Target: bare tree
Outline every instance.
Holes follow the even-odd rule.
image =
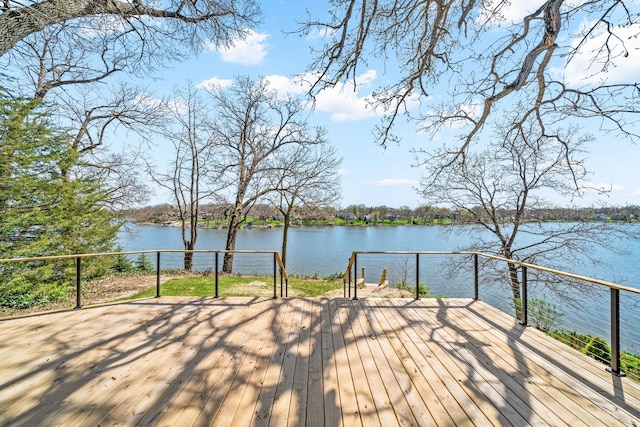
[[[227,88],[216,88],[211,91],[215,112],[213,138],[219,152],[218,161],[220,170],[229,189],[232,207],[229,213],[229,226],[225,250],[231,251],[235,249],[237,233],[249,210],[255,203],[275,189],[272,176],[277,174],[283,166],[277,162],[278,156],[290,147],[311,146],[321,143],[324,139],[323,130],[309,127],[304,116],[305,112],[303,104],[298,99],[291,97],[283,97],[269,88],[266,80],[253,81],[247,77],[239,77],[233,85]],[[228,273],[232,271],[233,253],[225,253],[223,271]]]
[[[273,176],[273,186],[275,190],[269,197],[272,204],[283,216],[284,222],[282,244],[282,261],[286,267],[288,233],[292,215],[296,208],[318,209],[329,206],[338,201],[341,195],[340,188],[340,178],[337,172],[342,159],[337,157],[335,148],[329,145],[321,134],[320,139],[316,146],[311,148],[303,145],[297,145],[282,153],[277,156],[277,164],[278,173]]]
[[[145,94],[143,89],[113,81],[114,74],[132,68],[119,39],[110,31],[92,33],[81,29],[73,31],[64,23],[25,38],[0,60],[8,75],[7,84],[11,91],[24,97],[40,100],[47,110],[50,121],[68,133],[72,141],[72,148],[80,154],[80,161],[71,169],[62,171],[65,176],[99,177],[109,188],[110,208],[117,209],[143,201],[146,197],[146,190],[140,181],[135,179],[134,172],[138,168],[139,148],[130,143],[122,144],[122,148],[114,150],[108,140],[116,132],[133,132],[143,139],[146,134],[143,130],[160,125],[159,103]]]
[[[134,135],[144,142],[149,134],[145,130],[155,128],[162,123],[162,112],[161,103],[142,93],[139,88],[124,85],[107,90],[88,86],[74,88],[73,93],[50,93],[44,103],[51,120],[57,122],[69,135],[72,147],[80,156],[80,160],[73,170],[62,171],[64,175],[101,176],[104,183],[110,187],[109,194],[110,204],[113,209],[139,203],[147,197],[147,190],[142,182],[136,178],[136,171],[141,168],[140,155],[141,143],[133,137],[131,142],[121,140],[119,149],[113,146],[113,134],[119,131],[121,135]]]
[[[47,28],[37,34],[31,35],[22,40],[3,56],[0,60],[6,71],[14,77],[16,89],[21,95],[38,99],[44,99],[50,91],[89,84],[105,81],[111,76],[126,69],[133,70],[133,64],[140,60],[139,56],[130,56],[119,38],[111,31],[88,31],[63,22],[62,24]]]
[[[18,95],[41,100],[48,110],[51,120],[70,134],[75,148],[81,155],[82,161],[66,174],[108,177],[113,208],[140,203],[147,195],[134,174],[140,167],[137,163],[139,148],[128,143],[122,149],[113,151],[113,133],[134,132],[136,138],[144,140],[148,129],[159,127],[161,116],[158,103],[147,96],[143,88],[120,83],[114,79],[122,73],[147,75],[159,66],[201,50],[205,44],[221,45],[230,43],[254,25],[259,15],[259,9],[253,0],[229,1],[204,0],[169,2],[125,1],[49,0],[24,2],[8,0],[0,8],[0,66],[4,85]]]
[[[584,222],[566,223],[558,227],[543,226],[542,222],[530,215],[533,210],[553,208],[549,198],[554,195],[569,197],[587,189],[586,183],[587,172],[583,166],[582,147],[589,141],[590,137],[577,137],[575,129],[554,131],[554,137],[542,135],[532,119],[532,126],[520,133],[511,133],[508,127],[498,128],[496,137],[485,150],[478,152],[469,151],[465,160],[445,149],[438,150],[425,163],[427,173],[421,182],[423,196],[434,205],[444,205],[458,214],[461,225],[446,228],[446,232],[459,233],[473,236],[473,245],[465,249],[497,254],[507,259],[555,267],[559,258],[566,265],[567,260],[593,259],[592,251],[595,246],[605,247],[613,251],[618,250],[614,242],[624,234],[623,230],[600,222]],[[508,262],[508,281],[514,298],[520,298],[519,265]],[[561,296],[563,291],[551,277],[546,277],[543,283]]]
[[[309,66],[319,78],[311,90],[312,94],[348,79],[354,80],[369,58],[378,58],[385,61],[384,67],[396,68],[400,75],[397,81],[376,91],[376,100],[390,111],[376,133],[381,144],[397,140],[392,133],[393,125],[401,114],[414,119],[421,130],[435,132],[453,124],[460,130],[461,144],[456,148],[462,156],[473,140],[480,135],[497,111],[518,111],[520,119],[513,121],[513,129],[530,119],[536,119],[543,128],[560,121],[584,119],[597,119],[603,131],[634,139],[638,138],[637,128],[640,87],[635,79],[607,82],[607,71],[617,66],[613,61],[632,60],[627,44],[640,33],[639,8],[637,2],[598,0],[570,2],[562,0],[540,0],[538,8],[512,25],[504,16],[512,2],[505,0],[488,1],[392,0],[350,0],[334,2],[327,19],[309,19],[300,32],[324,36],[325,43]],[[551,69],[560,70],[586,54],[590,57],[590,65],[581,81],[569,82]],[[445,75],[449,94],[441,104],[433,105],[428,96],[443,79]],[[408,110],[407,102],[416,97],[424,100],[427,107],[422,112]]]
[[[101,32],[106,28],[115,29],[124,45],[128,45],[131,53],[136,52],[140,56],[152,55],[160,51],[167,52],[166,47],[179,45],[189,47],[197,52],[206,40],[217,44],[223,41],[227,41],[237,32],[254,26],[260,10],[254,0],[185,0],[162,2],[140,0],[130,1],[106,0],[60,0],[22,1],[4,0],[0,9],[0,57],[20,41],[32,34],[60,24],[74,24],[78,27]]]
[[[178,210],[184,247],[185,251],[191,251],[195,249],[198,235],[198,226],[201,202],[214,196],[216,190],[210,185],[214,180],[214,171],[209,167],[213,162],[214,151],[210,136],[211,125],[209,112],[206,104],[194,87],[190,86],[183,90],[175,89],[173,99],[169,102],[168,107],[170,121],[165,128],[165,136],[172,142],[174,149],[174,157],[166,173],[157,173],[150,164],[148,169],[152,178],[157,184],[171,192]],[[191,271],[193,264],[193,252],[185,252],[184,257],[184,270]]]

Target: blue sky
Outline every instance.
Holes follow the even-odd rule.
[[[455,135],[444,133],[435,137],[416,133],[414,124],[406,124],[395,131],[403,136],[401,143],[383,149],[373,142],[372,130],[381,117],[366,107],[366,98],[378,87],[397,77],[391,69],[371,60],[358,76],[358,87],[347,86],[322,93],[318,97],[315,111],[309,113],[310,123],[327,127],[330,142],[336,147],[343,160],[341,171],[343,197],[341,203],[343,207],[354,204],[416,207],[424,203],[415,190],[420,176],[420,170],[411,166],[416,162],[410,149],[435,147],[450,139],[454,142]],[[197,57],[162,71],[162,78],[154,79],[148,88],[156,95],[168,95],[175,86],[183,86],[190,81],[198,87],[205,87],[209,84],[229,84],[236,75],[248,75],[254,78],[266,77],[278,90],[303,93],[304,88],[296,84],[295,76],[306,71],[310,58],[309,45],[315,42],[295,34],[284,34],[294,31],[306,17],[306,7],[314,14],[326,13],[327,5],[323,2],[283,1],[263,2],[264,21],[245,41],[238,41],[233,48],[225,49],[208,48]],[[640,157],[640,146],[594,132],[595,140],[589,147],[587,166],[593,173],[590,180],[597,187],[612,188],[608,196],[587,195],[583,200],[554,200],[557,204],[592,206],[602,202],[608,205],[640,204],[640,181],[636,166]],[[640,42],[635,40],[629,57],[608,72],[610,81],[640,74]],[[564,73],[569,82],[573,76],[582,76],[588,60],[580,57],[568,68],[557,67],[553,72]],[[518,2],[506,13],[515,20],[525,14],[527,5],[522,2]],[[154,155],[161,166],[166,142],[157,141]],[[154,204],[169,201],[170,197],[158,190],[148,203]],[[434,99],[445,94],[434,93]]]

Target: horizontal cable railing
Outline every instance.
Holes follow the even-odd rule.
[[[506,312],[515,313],[521,324],[534,326],[596,359],[609,365],[611,372],[617,375],[628,375],[640,380],[640,332],[637,327],[640,322],[640,290],[632,287],[483,253],[467,251],[369,251],[352,253],[343,280],[345,297],[358,299],[358,271],[364,277],[365,269],[370,282],[388,281],[391,287],[401,284],[405,290],[411,290],[416,299],[428,296],[482,299]],[[12,274],[8,266],[25,263],[39,266],[47,262],[60,264],[59,269],[64,270],[67,278],[72,271],[75,278],[76,308],[82,308],[83,268],[93,269],[92,258],[150,256],[150,270],[155,273],[155,296],[161,297],[161,271],[168,271],[167,266],[176,270],[184,269],[185,254],[191,254],[190,261],[193,269],[211,273],[214,277],[215,289],[213,297],[219,297],[220,256],[229,253],[240,258],[247,257],[246,268],[258,275],[273,275],[273,299],[278,297],[278,274],[280,278],[280,297],[288,296],[288,277],[278,251],[270,250],[147,250],[137,251],[24,258],[0,259],[0,274]],[[519,299],[514,299],[510,289],[505,294],[504,275],[495,274],[501,270],[499,265],[517,266]],[[390,264],[389,257],[395,258]]]
[[[358,299],[358,281],[365,282],[365,277],[358,278],[359,269],[375,284],[383,271],[383,276],[388,277],[387,268],[391,264],[390,257],[400,262],[401,279],[390,280],[390,286],[401,285],[412,290],[415,300],[422,296],[467,297],[478,299],[482,290],[482,299],[504,311],[514,313],[522,325],[533,325],[597,360],[609,365],[609,370],[616,375],[629,375],[640,381],[640,333],[636,330],[640,316],[640,290],[629,286],[478,252],[466,251],[459,252],[437,251],[357,251],[352,253],[343,281],[345,297]],[[510,265],[517,268],[517,290],[520,298],[515,298],[511,288],[505,293],[504,278],[509,274],[495,275],[499,268],[491,263]],[[466,257],[466,262],[458,263],[449,260],[443,261],[440,270],[426,259],[443,256]],[[608,342],[600,337],[609,335]],[[453,276],[462,276],[452,281]]]
[[[173,258],[170,270],[180,270],[184,268],[184,254],[191,254],[192,269],[197,270],[207,270],[213,274],[215,287],[215,298],[220,297],[219,288],[219,277],[221,262],[220,255],[230,253],[241,256],[251,256],[253,261],[251,273],[263,275],[268,274],[273,276],[273,299],[278,297],[278,275],[280,279],[280,297],[288,296],[288,278],[285,267],[278,251],[269,250],[143,250],[141,251],[131,251],[53,256],[0,259],[0,273],[4,273],[1,269],[5,265],[23,263],[64,262],[72,262],[75,270],[76,308],[82,308],[83,264],[94,258],[107,257],[129,257],[135,255],[153,255],[150,260],[154,272],[156,276],[156,297],[161,297],[161,274],[163,270],[165,258],[169,258],[173,255],[180,255],[180,260]],[[263,256],[261,262],[255,263],[257,255]],[[205,255],[213,255],[213,257],[205,260],[201,259]],[[270,257],[270,261],[263,258]]]

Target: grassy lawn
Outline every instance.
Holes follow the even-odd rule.
[[[253,276],[254,277],[219,277],[219,296],[255,296],[266,297],[273,296],[273,279],[269,278]],[[213,276],[199,277],[174,278],[161,285],[161,295],[166,296],[197,296],[210,297],[215,295],[215,280]],[[289,279],[288,297],[316,297],[333,290],[342,289],[343,284],[333,281],[306,279]],[[127,299],[132,299],[155,296],[156,292],[155,287],[134,295]],[[277,294],[280,295],[280,282],[278,278],[277,285]]]

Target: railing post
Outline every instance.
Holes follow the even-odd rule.
[[[276,273],[277,275],[276,265],[277,261],[276,257],[276,253],[274,251],[273,258],[273,286],[274,292],[273,299],[277,299],[277,278]]]
[[[353,300],[358,300],[357,295],[357,284],[358,280],[357,275],[357,254],[354,254],[354,274],[355,278],[354,283],[354,295]]]
[[[527,267],[523,266],[522,269],[522,280],[521,303],[521,325],[527,326],[528,319],[528,315],[527,308],[528,310],[527,281]]]
[[[345,290],[345,295],[343,296],[350,298],[351,296],[351,289],[352,273],[351,268],[349,268],[348,273],[348,280],[347,287]],[[347,294],[348,292],[348,296]]]
[[[626,376],[626,374],[620,370],[620,340],[619,333],[620,329],[619,302],[619,289],[611,288],[611,302],[610,306],[611,318],[611,365],[607,370],[613,374],[619,376]]]
[[[76,260],[76,309],[80,309],[82,308],[81,297],[81,257],[77,257]]]
[[[420,299],[419,292],[419,253],[416,253],[416,291],[415,300],[419,300]]]
[[[214,298],[219,298],[219,252],[215,252],[215,294]]]
[[[473,258],[474,262],[474,295],[473,299],[477,301],[479,298],[479,264],[478,255],[479,254],[475,253]]]
[[[161,258],[161,252],[159,251],[157,252],[156,269],[156,298],[162,297],[161,296],[160,282]]]

